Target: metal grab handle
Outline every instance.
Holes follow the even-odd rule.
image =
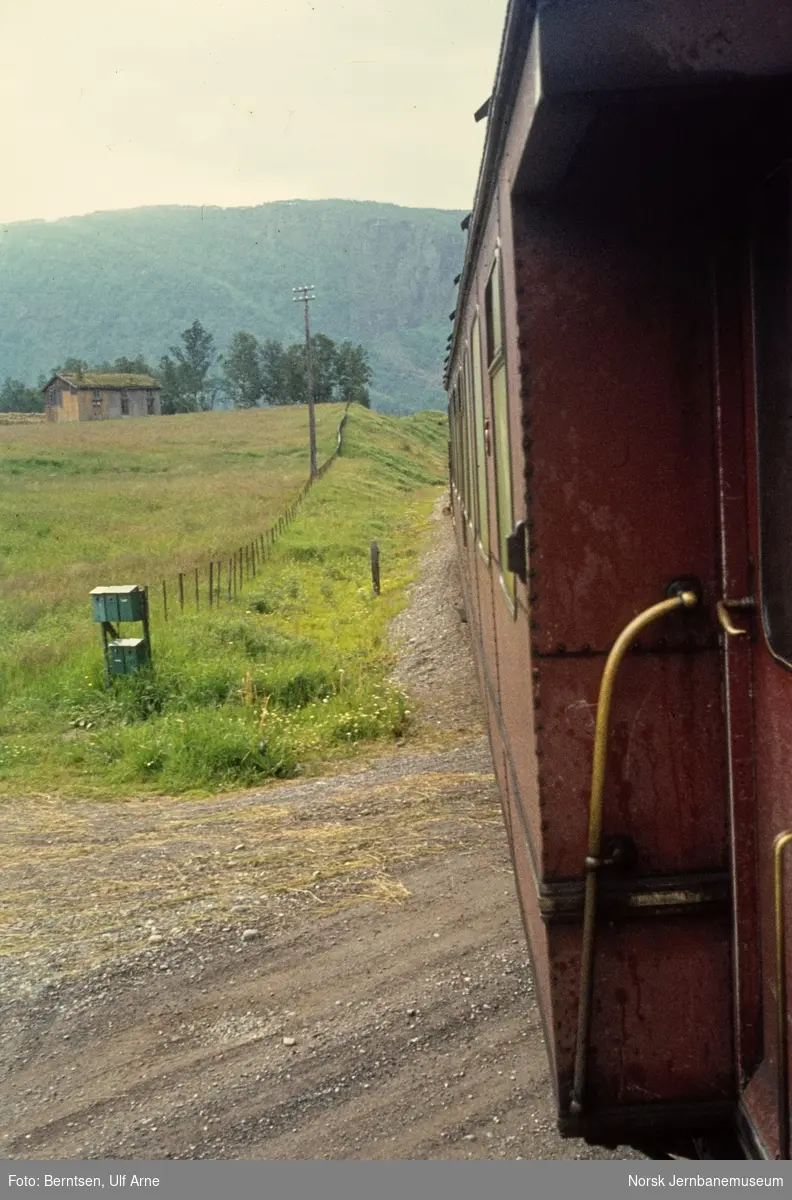
[[[716,609],[717,616],[720,626],[728,636],[746,636],[750,631],[736,627],[731,619],[730,609],[745,610],[752,610],[755,606],[755,601],[753,597],[746,597],[739,599],[730,599],[724,598],[717,602]]]
[[[789,1141],[790,1108],[789,1103],[788,1031],[787,1010],[786,931],[786,918],[784,904],[784,851],[792,841],[792,829],[777,835],[773,843],[774,878],[775,942],[776,957],[775,972],[776,994],[776,1059],[779,1157],[785,1160],[790,1158]]]
[[[652,606],[633,619],[618,637],[607,658],[600,687],[596,716],[589,818],[588,851],[585,863],[585,886],[578,1017],[572,1096],[570,1110],[574,1115],[583,1112],[590,1030],[594,951],[596,926],[597,871],[602,864],[601,852],[604,790],[611,702],[616,676],[631,643],[644,628],[675,610],[695,607],[699,602],[699,596],[691,586],[664,601]]]

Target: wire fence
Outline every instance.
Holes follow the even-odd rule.
[[[145,586],[152,616],[160,615],[165,622],[188,611],[196,612],[232,603],[248,584],[255,581],[261,572],[275,545],[294,521],[313,484],[323,478],[342,451],[344,430],[349,408],[348,404],[339,424],[335,448],[328,458],[318,469],[314,478],[307,480],[287,509],[279,515],[269,528],[220,557],[214,557],[202,567],[198,566],[161,579],[159,587]]]

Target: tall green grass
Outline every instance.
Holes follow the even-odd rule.
[[[139,420],[0,427],[0,687],[6,672],[40,670],[59,657],[72,654],[72,637],[81,635],[84,594],[97,584],[143,582],[156,586],[164,576],[173,583],[178,573],[206,567],[210,559],[224,558],[270,526],[296,495],[308,476],[307,411],[302,408],[202,413]],[[339,405],[317,406],[318,449],[321,462],[332,452],[343,407]]]
[[[365,741],[400,736],[408,729],[410,714],[406,696],[388,684],[387,623],[403,602],[405,587],[414,572],[426,514],[443,480],[447,437],[443,416],[430,412],[399,420],[354,408],[347,423],[344,454],[309,495],[296,521],[275,547],[258,578],[232,603],[153,624],[153,669],[105,688],[100,640],[85,593],[66,612],[60,635],[58,613],[45,613],[6,653],[0,751],[0,788],[7,794],[25,791],[108,796],[133,792],[178,792],[246,786],[265,779],[292,776]],[[369,545],[375,538],[381,549],[383,594],[375,599],[370,586]],[[49,638],[63,636],[66,647],[50,648]],[[40,656],[37,670],[29,669],[35,653]]]

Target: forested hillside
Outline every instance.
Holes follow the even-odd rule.
[[[302,308],[292,303],[292,287],[313,283],[317,297],[310,308],[314,331],[364,345],[375,374],[371,393],[375,409],[404,412],[445,405],[439,378],[454,297],[453,279],[460,268],[464,247],[460,213],[335,200],[282,202],[237,209],[167,207],[108,212],[50,222],[18,222],[3,228],[0,240],[0,380],[10,376],[31,384],[70,356],[94,362],[141,354],[155,364],[188,326],[199,319],[222,353],[239,330],[261,339],[297,340],[302,334]]]

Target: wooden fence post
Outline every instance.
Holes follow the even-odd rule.
[[[209,566],[209,607],[212,608],[214,596],[214,560],[211,560]]]
[[[200,602],[199,597],[199,569],[197,566],[195,569],[195,604],[196,612],[199,611]]]
[[[374,595],[380,596],[380,567],[379,562],[380,552],[376,541],[372,541],[370,546],[372,583],[373,587]]]
[[[179,572],[178,577],[179,599],[181,612],[183,613],[184,609],[184,576],[182,572]]]
[[[168,616],[167,603],[167,591],[166,582],[163,578],[162,583],[163,607],[164,619],[167,623]]]

